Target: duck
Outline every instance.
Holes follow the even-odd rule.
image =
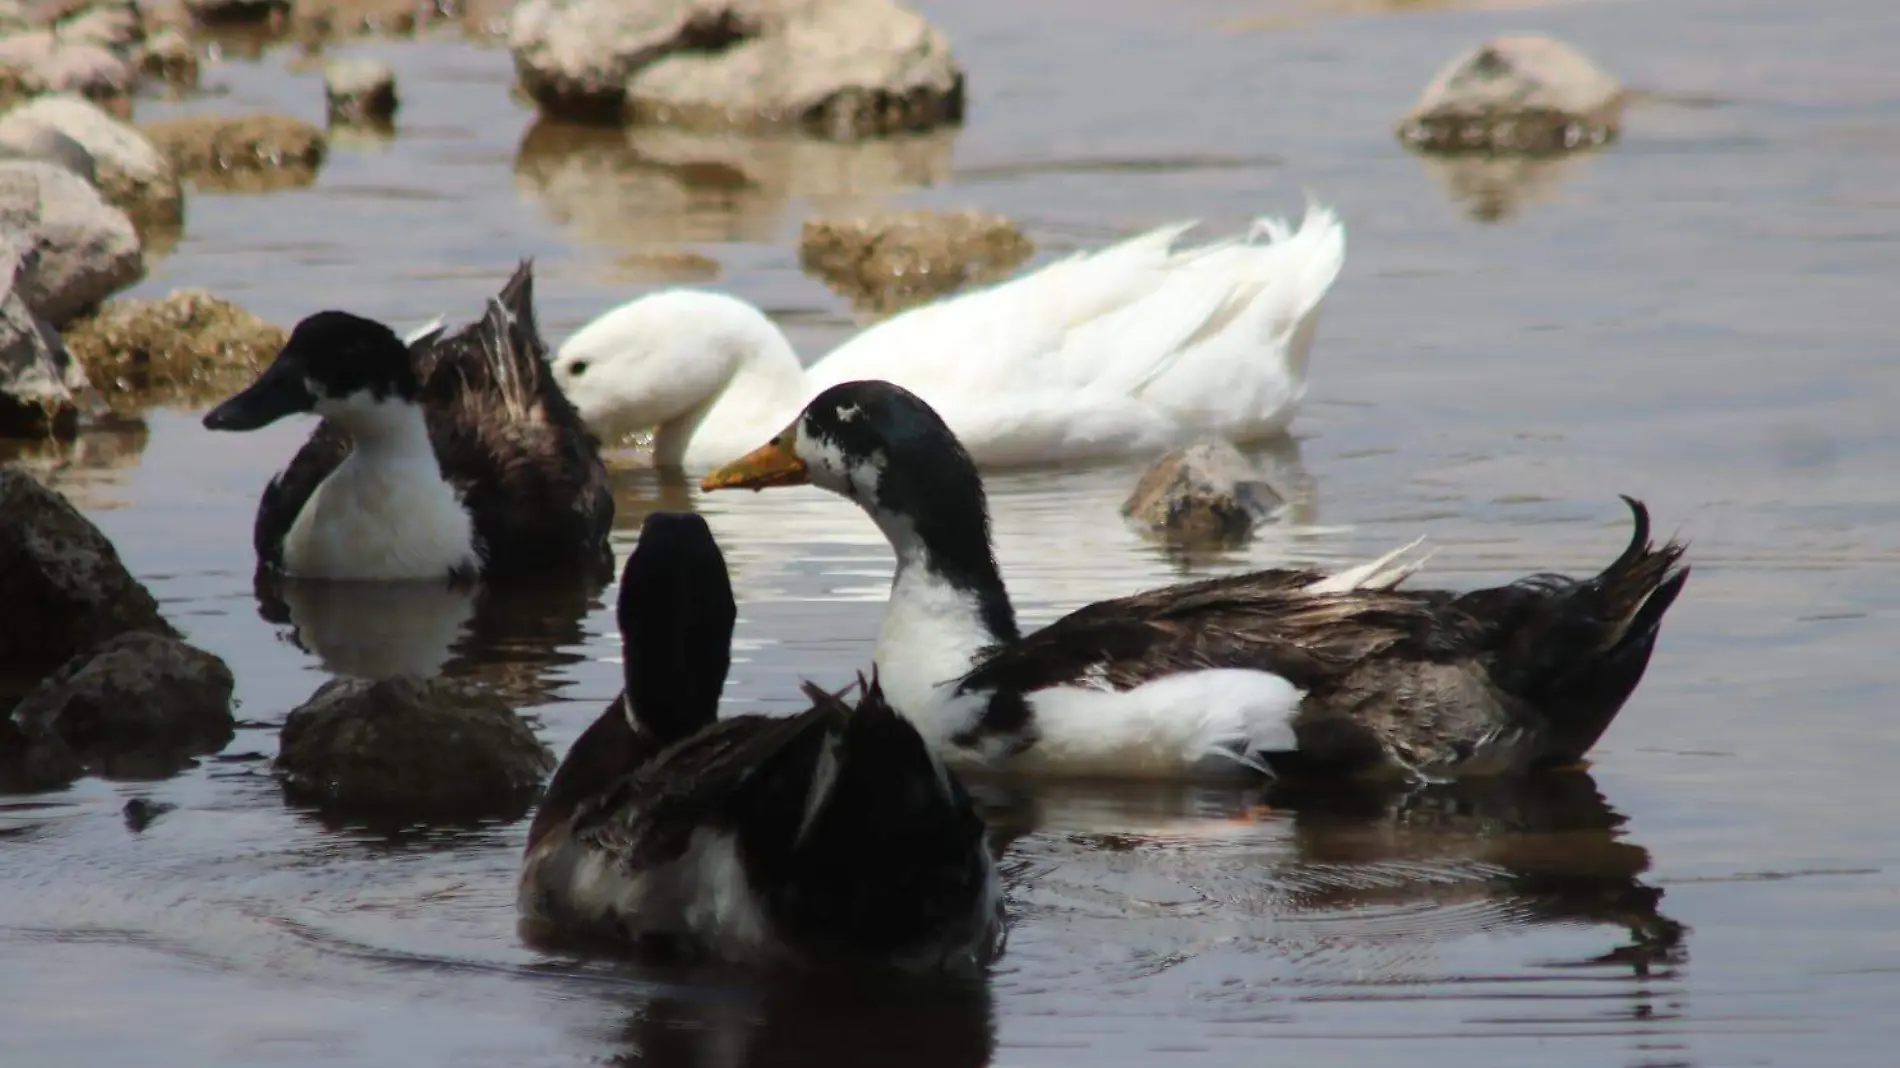
[[[1600,573],[1583,579],[1543,574],[1468,593],[1404,588],[1419,563],[1398,561],[1410,546],[1342,572],[1273,568],[1192,581],[1087,605],[1030,634],[1022,633],[994,556],[982,477],[946,422],[917,395],[886,381],[832,386],[765,445],[704,477],[702,490],[813,485],[852,500],[874,520],[895,553],[896,569],[874,657],[888,700],[926,735],[952,765],[1059,775],[1171,778],[1233,773],[1331,782],[1402,776],[1427,781],[1532,771],[1581,761],[1630,696],[1646,669],[1662,620],[1688,578],[1682,543],[1653,544],[1645,505],[1626,497],[1636,525],[1628,547]]]
[[[532,261],[523,261],[480,320],[447,337],[439,320],[403,338],[383,323],[340,310],[318,311],[297,323],[281,350],[252,384],[207,412],[202,424],[212,431],[249,432],[302,412],[322,417],[298,453],[264,488],[252,538],[260,574],[313,580],[446,580],[452,585],[568,575],[604,584],[613,578],[613,555],[608,543],[615,507],[598,443],[548,372],[548,350],[535,324]]]
[[[1345,230],[1333,210],[1313,202],[1296,231],[1277,218],[1259,217],[1247,233],[1180,250],[1174,244],[1196,223],[1177,223],[898,315],[861,332],[806,369],[784,333],[758,308],[736,296],[688,287],[659,290],[622,304],[586,324],[562,345],[554,361],[556,378],[592,429],[610,442],[652,429],[652,464],[703,471],[736,458],[756,443],[758,425],[781,426],[826,386],[857,379],[891,380],[924,397],[942,414],[979,464],[998,467],[1097,461],[1152,454],[1207,433],[1243,443],[1284,434],[1306,392],[1309,358],[1323,300],[1344,265]]]
[[[858,679],[854,699],[805,683],[809,708],[790,716],[718,715],[736,610],[725,562],[705,520],[693,513],[649,514],[622,573],[617,610],[624,664],[624,690],[577,739],[554,775],[529,830],[516,900],[529,933],[771,968],[851,968],[946,973],[977,973],[1001,952],[1005,937],[1003,895],[982,819],[961,782],[915,729],[886,702],[876,677]]]

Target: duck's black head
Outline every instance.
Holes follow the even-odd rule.
[[[628,708],[638,725],[667,743],[689,735],[713,723],[728,668],[736,608],[724,557],[704,519],[691,513],[653,513],[646,518],[638,542],[623,568],[617,613],[621,634]]]
[[[240,431],[256,430],[289,415],[313,411],[330,417],[345,415],[351,407],[375,408],[392,401],[414,404],[420,393],[420,383],[409,349],[395,333],[382,323],[341,311],[325,311],[307,317],[297,325],[277,357],[252,385],[222,403],[203,418],[208,429]]]
[[[1002,602],[988,622],[999,637],[1014,637],[1015,626],[993,555],[985,489],[973,459],[941,417],[925,401],[899,386],[878,379],[833,385],[811,401],[797,419],[764,446],[705,477],[703,490],[812,484],[849,498],[871,515],[901,555],[909,538],[921,545],[932,569],[954,584]]]

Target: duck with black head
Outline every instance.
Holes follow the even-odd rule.
[[[650,949],[661,945],[747,965],[977,972],[1002,950],[1004,921],[1000,883],[973,800],[910,723],[888,706],[876,681],[859,679],[855,700],[806,685],[810,708],[793,716],[718,716],[736,611],[723,556],[704,521],[693,514],[649,515],[623,572],[618,607],[626,689],[576,741],[555,775],[530,829],[517,898],[527,935],[558,940],[585,939]]]
[[[314,413],[323,419],[293,460],[264,490],[253,536],[261,570],[292,578],[334,580],[488,579],[569,573],[604,581],[612,577],[612,554],[607,542],[614,507],[597,444],[553,381],[533,314],[531,264],[524,262],[481,320],[448,338],[431,326],[407,342],[382,323],[343,311],[321,311],[298,323],[281,352],[254,383],[204,416],[207,429],[253,431],[295,414]]]
[[[1600,573],[1583,579],[1539,574],[1508,585],[1461,594],[1397,588],[1418,565],[1394,563],[1405,549],[1340,573],[1275,568],[1171,586],[1085,606],[1030,635],[1021,633],[991,545],[986,498],[976,467],[941,418],[920,398],[889,382],[861,380],[828,388],[770,442],[704,478],[704,490],[812,484],[855,501],[876,522],[896,553],[896,572],[874,659],[890,699],[953,762],[1048,773],[1168,778],[1239,771],[1287,776],[1441,778],[1526,771],[1578,761],[1609,725],[1642,678],[1662,622],[1687,577],[1682,544],[1650,542],[1648,510],[1628,497],[1636,527],[1627,549]]]

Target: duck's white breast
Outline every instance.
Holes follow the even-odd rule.
[[[454,488],[442,479],[433,457],[394,463],[366,463],[354,452],[318,487],[297,516],[283,543],[283,568],[293,576],[322,579],[379,580],[441,579],[453,571],[479,568],[472,519]]]

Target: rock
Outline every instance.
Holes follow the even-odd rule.
[[[180,89],[190,89],[198,86],[201,74],[201,63],[197,48],[186,34],[177,28],[163,27],[147,38],[137,54],[137,70],[143,77]]]
[[[104,201],[92,185],[65,169],[43,162],[15,160],[0,163],[0,232],[22,250],[38,253],[16,284],[29,307],[56,328],[97,307],[110,294],[140,279],[144,270],[140,238],[127,215]]]
[[[127,828],[134,833],[140,833],[149,828],[157,818],[175,809],[176,805],[166,802],[155,802],[145,798],[134,798],[126,802],[122,809],[122,815]]]
[[[311,184],[328,150],[324,132],[303,121],[286,116],[265,114],[234,118],[203,116],[144,125],[143,132],[171,163],[176,173],[205,188],[241,191],[263,191]]]
[[[62,135],[80,144],[93,164],[92,180],[106,201],[126,212],[136,225],[175,228],[183,221],[183,193],[172,164],[145,135],[85,99],[73,96],[49,96],[25,104],[0,117],[0,145],[27,145],[50,134]]]
[[[1030,256],[1035,248],[1014,224],[1001,216],[977,212],[948,213],[918,211],[839,220],[808,220],[803,226],[800,245],[800,264],[865,310],[887,314],[942,297],[966,286],[998,280]]]
[[[171,636],[135,631],[118,635],[68,661],[18,704],[14,716],[24,728],[53,733],[88,762],[107,762],[116,757],[163,758],[220,751],[235,735],[235,722],[230,708],[235,679],[221,659]]]
[[[276,765],[291,799],[337,812],[390,820],[518,818],[532,803],[554,760],[526,722],[493,694],[455,681],[406,676],[382,680],[336,679],[322,686],[308,702],[291,712],[281,732],[281,749]]]
[[[521,88],[549,116],[586,121],[659,122],[751,130],[797,127],[838,139],[867,137],[961,122],[964,109],[964,76],[946,36],[913,11],[890,0],[522,0],[511,19],[509,39]]]
[[[183,0],[184,9],[194,24],[207,27],[247,25],[263,23],[286,14],[290,6],[288,0]]]
[[[84,775],[84,766],[76,754],[59,738],[38,727],[29,729],[17,724],[11,716],[0,716],[0,794],[33,793],[59,789],[69,785]]]
[[[1122,515],[1139,525],[1146,533],[1172,541],[1194,544],[1229,544],[1244,540],[1284,500],[1261,476],[1250,460],[1229,442],[1208,438],[1165,455],[1145,472],[1122,507]]]
[[[123,58],[131,55],[145,36],[143,13],[135,0],[55,0],[42,8],[40,14],[43,22],[62,42],[90,44],[106,49]]]
[[[5,287],[0,299],[0,437],[70,437],[77,432],[80,409],[90,407],[94,397],[88,376],[62,343],[58,332],[28,306],[17,284],[22,275],[31,271],[32,252],[23,255],[9,244],[0,244],[0,284]]]
[[[35,160],[60,166],[96,186],[96,163],[84,145],[68,135],[45,126],[32,125],[0,134],[0,159]],[[0,128],[8,127],[8,120],[32,106],[28,104],[15,107],[0,119]]]
[[[412,36],[424,27],[444,22],[453,17],[458,4],[454,2],[419,2],[415,0],[295,0],[290,17],[294,34],[301,39],[319,41],[340,37],[377,36]]]
[[[367,57],[332,61],[324,67],[325,88],[328,116],[332,123],[365,125],[388,124],[398,108],[394,74],[388,64]]]
[[[228,395],[249,383],[276,355],[286,340],[286,332],[236,305],[199,290],[174,291],[162,300],[122,300],[109,303],[96,315],[69,325],[64,343],[95,385],[116,406],[166,404],[196,405]]]
[[[0,467],[0,606],[0,674],[38,679],[77,656],[121,634],[138,631],[176,638],[177,633],[161,616],[153,596],[125,568],[110,541],[58,493],[44,487],[23,472]]]
[[[1544,35],[1497,37],[1460,56],[1443,68],[1398,126],[1399,137],[1418,150],[1443,152],[1470,151],[1535,154],[1566,151],[1605,143],[1617,136],[1626,95],[1621,84],[1572,47]]]
[[[47,30],[33,30],[0,39],[0,108],[16,101],[48,93],[73,92],[106,105],[121,113],[129,113],[131,97],[137,78],[130,63],[104,46],[83,42],[66,42]]]

